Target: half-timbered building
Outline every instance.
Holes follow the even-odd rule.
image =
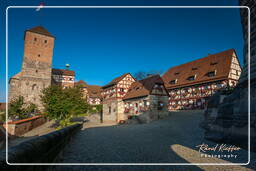
[[[126,119],[128,119],[132,117],[132,116],[136,116],[143,115],[145,122],[149,122],[149,121],[158,119],[164,117],[168,115],[168,96],[169,98],[168,92],[165,87],[164,83],[162,79],[159,75],[153,75],[144,79],[137,81],[133,83],[132,84],[127,93],[123,98],[124,104],[124,114]]]
[[[103,107],[103,121],[114,121],[118,122],[125,119],[124,116],[124,104],[122,99],[126,94],[132,83],[136,81],[130,73],[128,73],[121,75],[121,76],[114,79],[109,83],[106,85],[102,87]]]
[[[52,69],[52,83],[58,85],[62,86],[63,88],[74,87],[75,73],[74,71],[66,69]]]
[[[235,51],[234,49],[230,49],[216,54],[211,54],[206,57],[187,63],[177,66],[170,68],[162,77],[165,83],[165,87],[166,87],[170,95],[169,100],[169,110],[186,109],[201,109],[205,107],[207,97],[212,96],[217,90],[229,87],[234,87],[237,83],[241,73],[241,67]]]
[[[101,95],[102,90],[101,86],[95,85],[89,85],[85,82],[82,80],[81,80],[77,82],[76,81],[75,86],[79,86],[79,87],[81,90],[83,94],[84,100],[85,98],[88,103],[88,104],[93,105],[97,105],[102,104],[102,93]]]
[[[88,95],[87,102],[91,105],[97,105],[102,104],[102,98],[101,94],[102,90],[101,86],[95,85],[88,85],[87,87]]]

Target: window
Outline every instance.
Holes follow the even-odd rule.
[[[109,114],[111,114],[111,106],[109,106]]]
[[[187,80],[191,81],[195,80],[195,75],[188,77]]]
[[[44,43],[47,43],[47,40],[44,40]]]
[[[37,38],[34,38],[34,41],[37,41]]]
[[[239,76],[239,72],[240,71],[236,70],[236,75]]]
[[[36,88],[36,84],[33,84],[32,86],[32,90],[34,90]]]
[[[198,68],[197,67],[193,67],[192,70],[197,70]]]
[[[120,92],[124,92],[124,88],[120,88]]]
[[[218,64],[218,62],[211,62],[210,65],[214,65]]]
[[[40,54],[38,54],[38,57],[40,57]]]
[[[178,75],[179,73],[180,72],[176,72],[175,75]]]
[[[171,84],[176,84],[177,83],[177,79],[173,80],[172,80],[168,83]]]
[[[211,71],[207,73],[207,76],[209,77],[213,77],[217,74],[216,73],[215,71]]]
[[[38,70],[34,71],[37,73],[38,73]]]
[[[74,78],[69,78],[70,81],[74,80],[72,79]]]

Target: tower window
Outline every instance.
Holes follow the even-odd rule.
[[[36,84],[33,84],[32,89],[33,91],[36,87]]]
[[[44,43],[47,43],[47,40],[44,40]]]
[[[40,57],[40,54],[38,54],[38,57]]]
[[[34,38],[34,41],[37,41],[37,38]]]

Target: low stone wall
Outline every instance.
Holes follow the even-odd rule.
[[[11,163],[50,163],[54,162],[56,158],[59,153],[70,140],[73,135],[74,135],[76,131],[80,130],[82,128],[82,124],[77,124],[70,126],[54,132],[41,136],[35,138],[19,144],[19,145],[9,148],[8,153],[8,162]],[[45,167],[39,166],[28,165],[18,166],[13,166],[7,165],[5,156],[7,152],[3,151],[0,154],[0,170],[24,170],[28,171],[37,170],[45,170]]]
[[[29,131],[45,123],[47,120],[46,118],[40,115],[39,116],[35,116],[30,118],[25,119],[11,122],[8,122],[8,129],[7,132],[11,135],[19,136],[24,134]],[[6,130],[7,126],[5,123],[4,126]]]

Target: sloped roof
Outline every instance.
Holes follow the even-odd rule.
[[[88,86],[87,83],[82,80],[79,81],[74,83],[76,84],[74,85],[80,85],[86,87]]]
[[[46,30],[43,26],[38,26],[34,27],[30,29],[26,30],[27,31],[28,31],[40,34],[52,37],[53,37],[55,36],[51,35],[51,33]]]
[[[146,96],[150,94],[153,88],[156,83],[160,84],[164,84],[163,80],[162,79],[159,75],[154,75],[149,77],[148,77],[144,79],[137,81],[133,83],[132,84],[127,93],[123,98],[125,100],[133,98]]]
[[[98,97],[96,98],[101,98],[101,93],[102,89],[101,86],[95,85],[88,85],[87,88],[89,97],[95,98]]]
[[[207,55],[209,56],[200,59],[177,66],[170,68],[162,77],[165,83],[166,88],[176,88],[185,86],[189,86],[195,84],[200,84],[206,82],[215,81],[220,80],[227,79],[230,71],[231,61],[232,63],[232,56],[234,52],[236,54],[234,49],[230,49],[216,54]],[[212,71],[216,71],[216,75],[212,77],[210,77],[206,74],[209,72],[214,72]],[[195,80],[189,81],[188,77],[196,75]],[[177,80],[176,84],[171,84],[169,83],[173,80]]]
[[[105,88],[115,85],[120,81],[126,76],[130,74],[131,75],[130,73],[126,73],[122,75],[118,77],[117,77],[111,81],[111,82],[101,88]]]
[[[55,69],[53,68],[52,70],[52,74],[57,75],[73,76],[75,76],[75,72],[71,70],[59,69]]]

